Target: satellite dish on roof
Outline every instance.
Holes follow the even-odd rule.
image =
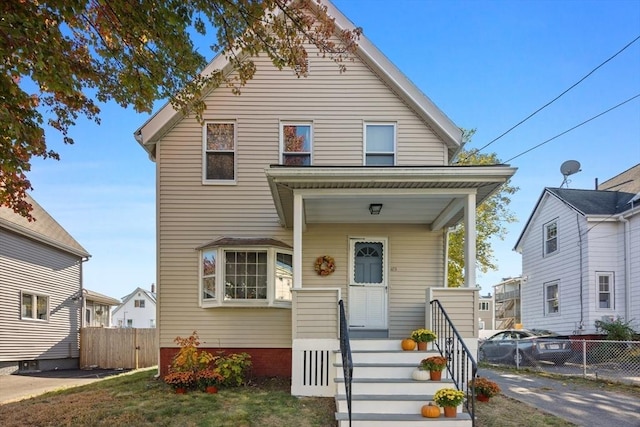
[[[560,170],[564,178],[561,187],[566,184],[568,189],[568,183],[571,181],[567,179],[569,176],[581,171],[580,166],[581,166],[579,162],[575,160],[568,160],[563,162],[560,168]]]

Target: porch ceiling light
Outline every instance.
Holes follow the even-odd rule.
[[[369,210],[371,215],[379,215],[381,211],[383,205],[381,204],[370,204],[369,206]]]

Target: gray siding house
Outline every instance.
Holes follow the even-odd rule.
[[[521,283],[521,313],[523,326],[527,328],[549,329],[561,334],[593,334],[597,332],[594,324],[596,320],[612,320],[635,321],[635,327],[640,326],[640,247],[640,194],[616,191],[545,188],[515,246],[515,250],[522,254],[522,275],[527,279]]]
[[[6,374],[22,370],[41,370],[77,368],[79,355],[79,329],[81,325],[82,295],[82,265],[89,257],[89,253],[75,240],[29,195],[27,200],[32,204],[34,221],[30,222],[6,207],[0,207],[0,372]]]
[[[309,76],[298,79],[291,70],[277,70],[266,56],[254,57],[257,71],[238,97],[226,86],[205,92],[204,124],[166,105],[134,133],[137,141],[157,165],[157,296],[160,370],[164,374],[176,349],[173,338],[198,331],[203,348],[246,351],[251,354],[255,375],[292,375],[292,393],[299,395],[331,395],[332,387],[317,382],[334,369],[327,356],[339,347],[339,301],[343,300],[351,336],[400,340],[417,328],[429,326],[428,303],[438,295],[453,318],[465,317],[455,326],[477,345],[478,301],[475,285],[475,209],[516,172],[508,165],[454,166],[449,163],[462,145],[462,131],[365,37],[361,37],[355,57],[342,75],[330,59],[309,54]],[[461,222],[465,223],[466,289],[446,289],[446,252],[448,228]],[[339,28],[354,28],[353,24],[329,2],[324,2]],[[234,73],[222,54],[205,69]],[[309,360],[323,361],[324,365],[310,366]]]

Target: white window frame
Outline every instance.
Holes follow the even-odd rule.
[[[134,308],[145,308],[145,299],[134,299]]]
[[[279,150],[280,156],[279,161],[281,165],[285,165],[285,155],[294,155],[296,154],[303,155],[301,154],[308,155],[309,159],[309,165],[301,165],[301,167],[313,165],[314,132],[313,122],[309,121],[281,121],[279,128]],[[309,151],[299,152],[285,152],[284,127],[287,126],[309,126]]]
[[[596,272],[596,305],[596,309],[604,311],[613,311],[615,308],[614,289],[615,291],[615,281],[614,272]],[[600,278],[604,278],[608,278],[608,283],[609,289],[607,293],[609,294],[609,307],[600,307],[600,297],[603,292],[601,291],[600,286]]]
[[[237,178],[238,174],[237,161],[238,155],[237,151],[238,141],[237,135],[238,131],[238,126],[236,121],[230,120],[221,120],[217,121],[205,121],[202,131],[202,182],[206,185],[233,185],[237,184]],[[211,179],[207,178],[207,154],[210,152],[233,153],[233,179]],[[207,127],[211,124],[228,124],[233,125],[234,132],[234,137],[233,150],[207,150]]]
[[[490,302],[488,301],[479,301],[479,311],[490,311]],[[484,305],[487,308],[483,308]]]
[[[50,300],[49,296],[42,294],[31,292],[21,291],[20,296],[20,316],[21,320],[43,322],[48,322],[50,317]],[[23,297],[29,295],[32,299],[31,316],[25,316],[23,312]],[[46,302],[45,319],[38,318],[38,298],[44,298]]]
[[[200,306],[204,308],[225,307],[264,307],[291,308],[291,299],[287,300],[276,299],[276,269],[277,253],[283,253],[293,256],[292,251],[281,247],[265,246],[224,246],[212,248],[203,248],[198,251],[199,263],[199,284],[198,291]],[[223,298],[226,274],[225,252],[244,252],[242,251],[257,252],[267,252],[267,299],[247,299],[227,300]],[[215,251],[216,261],[215,288],[215,298],[203,299],[203,267],[202,265],[203,252]]]
[[[555,220],[546,223],[543,227],[543,252],[544,256],[548,256],[557,253],[559,249],[558,238],[558,223],[557,219],[553,219]],[[551,241],[555,241],[555,249],[549,251],[549,245]],[[554,237],[550,237],[550,230],[553,229],[555,233]]]
[[[393,155],[393,162],[391,166],[395,166],[397,163],[397,122],[387,122],[365,121],[363,124],[363,165],[368,166],[384,166],[382,165],[367,165],[367,155],[369,154],[376,155],[374,154],[383,155]],[[367,150],[367,128],[370,126],[393,126],[393,152],[383,152],[371,151],[371,152]]]
[[[544,283],[544,316],[556,316],[560,315],[560,282],[557,280],[553,281]],[[549,293],[551,287],[556,287],[556,294],[555,298],[550,298]],[[555,311],[550,309],[552,304],[555,299]]]

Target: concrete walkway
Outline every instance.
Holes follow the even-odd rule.
[[[504,371],[480,368],[479,375],[491,379],[500,385],[503,394],[546,412],[557,416],[582,427],[640,427],[640,395],[636,395],[609,391],[600,386],[595,381],[593,385],[577,385],[572,383],[525,373]]]

